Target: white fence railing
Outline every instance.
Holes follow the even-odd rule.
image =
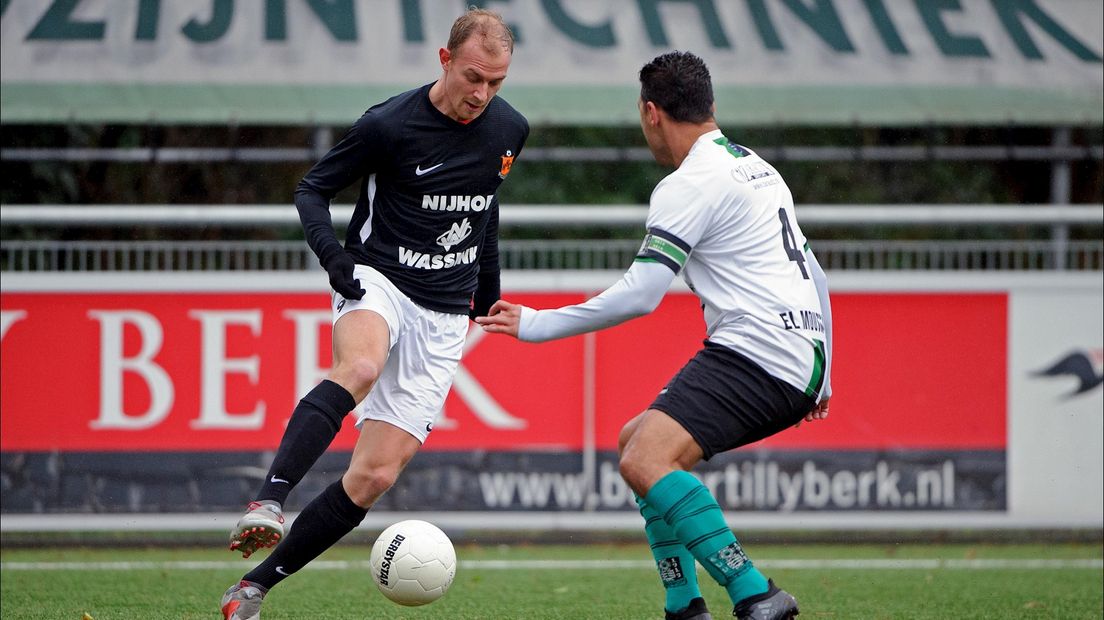
[[[290,205],[175,205],[153,204],[128,205],[5,205],[0,208],[0,226],[126,226],[237,227],[296,226],[300,223],[296,210]],[[935,225],[963,225],[984,224],[1007,225],[1047,225],[1104,224],[1104,206],[1035,204],[1011,205],[949,204],[932,205],[906,204],[838,205],[804,204],[797,207],[802,226]],[[618,204],[532,204],[528,205],[504,205],[500,212],[501,225],[539,225],[560,227],[602,225],[611,226],[644,225],[647,206]],[[334,225],[345,226],[352,215],[352,206],[336,204],[331,210]]]
[[[14,241],[0,242],[0,272],[179,271],[292,271],[317,269],[317,259],[302,241]],[[905,241],[866,240],[849,241],[817,240],[812,243],[822,265],[829,270],[1006,270],[1025,271],[1055,269],[1053,245],[1050,241],[943,241],[939,240]],[[555,269],[598,270],[627,268],[639,247],[639,240],[505,240],[500,243],[501,264],[505,270]],[[1104,240],[1070,241],[1065,244],[1064,264],[1071,270],[1104,270]]]
[[[827,269],[926,270],[1104,270],[1104,234],[1094,238],[1069,240],[1070,225],[1104,230],[1104,206],[1088,205],[800,205],[800,217],[807,234],[834,228],[853,228],[878,234],[872,227],[1030,227],[1050,232],[1050,239],[944,239],[902,240],[876,238],[838,240],[839,234],[811,235],[819,259]],[[98,271],[307,270],[316,268],[316,259],[303,241],[85,240],[13,240],[0,241],[0,271]],[[503,240],[500,247],[504,269],[624,269],[638,249],[638,237],[614,239],[530,239],[510,238],[518,226],[555,228],[600,227],[643,229],[647,208],[639,205],[514,205],[502,207]],[[0,208],[0,225],[7,227],[29,226],[51,228],[153,226],[175,228],[225,227],[230,228],[297,227],[300,221],[291,205],[13,205]],[[332,209],[335,226],[346,226],[353,208],[338,205]]]

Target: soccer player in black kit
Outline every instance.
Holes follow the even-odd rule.
[[[304,396],[293,412],[263,486],[231,534],[230,547],[247,557],[258,548],[274,546],[283,536],[282,505],[291,490],[330,445],[345,415],[363,401],[358,417],[359,437],[346,472],[304,508],[286,536],[270,556],[225,593],[220,606],[227,620],[259,619],[263,597],[273,586],[311,561],[358,525],[372,505],[393,483],[428,435],[449,390],[459,362],[470,316],[484,315],[500,294],[497,191],[523,146],[529,131],[527,120],[496,94],[506,77],[513,50],[513,35],[496,12],[470,8],[452,27],[447,47],[439,50],[442,75],[436,82],[396,96],[368,110],[300,182],[294,198],[309,244],[328,274],[333,291],[333,365],[326,379]],[[343,248],[337,240],[328,210],[331,198],[359,179],[362,185]]]

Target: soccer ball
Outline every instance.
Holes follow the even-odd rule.
[[[456,557],[454,548],[449,538],[435,525],[420,520],[406,520],[391,525],[382,532],[373,545],[369,562],[373,578],[380,591],[393,602],[407,606],[420,606],[431,602],[443,596],[454,579],[456,567]]]

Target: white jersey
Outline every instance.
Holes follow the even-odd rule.
[[[818,292],[806,260],[807,242],[796,219],[792,195],[778,172],[752,151],[732,143],[718,129],[700,136],[679,168],[660,182],[652,193],[647,221],[648,234],[636,260],[661,262],[679,274],[701,300],[709,340],[736,350],[759,364],[763,369],[815,398],[821,391],[825,370],[825,324]]]
[[[792,196],[778,172],[753,152],[728,141],[717,129],[699,137],[678,169],[660,182],[653,192],[647,222],[647,234],[634,263],[621,280],[597,296],[579,304],[541,311],[522,306],[518,327],[518,339],[539,342],[606,328],[648,313],[657,307],[677,273],[701,299],[709,341],[728,347],[751,359],[767,372],[819,401],[830,396],[831,318],[825,278],[795,218]]]

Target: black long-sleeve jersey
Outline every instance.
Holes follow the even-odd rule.
[[[496,193],[529,135],[527,119],[496,95],[478,117],[466,124],[453,120],[435,108],[429,99],[430,84],[394,97],[369,109],[325,156],[319,160],[298,185],[294,198],[310,246],[323,264],[336,252],[347,251],[357,263],[374,267],[416,303],[434,311],[467,314],[472,307],[482,315],[499,296],[498,201]],[[363,179],[343,250],[335,234],[329,212],[331,198],[358,179]]]

